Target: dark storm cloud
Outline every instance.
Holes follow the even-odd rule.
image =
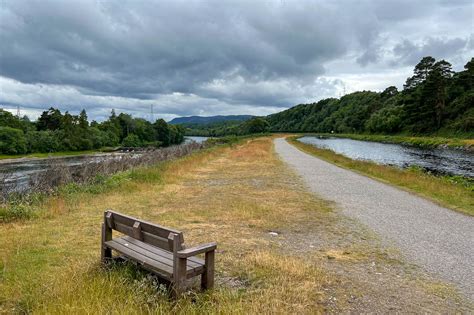
[[[422,54],[456,52],[466,45],[464,33],[456,34],[469,16],[460,18],[457,9],[464,13],[471,3],[465,1],[378,1],[374,0],[330,2],[325,1],[94,1],[11,0],[0,2],[0,76],[3,77],[0,102],[29,104],[33,106],[56,100],[76,110],[79,105],[99,112],[110,102],[118,103],[125,108],[145,110],[154,102],[161,104],[159,108],[162,114],[177,115],[208,113],[214,111],[238,113],[240,109],[261,111],[266,105],[271,112],[280,107],[288,107],[296,102],[336,95],[339,84],[336,80],[323,79],[330,62],[344,60],[349,64],[358,64],[362,66],[358,71],[371,64],[389,64],[385,57],[387,51],[392,52],[396,59],[406,64],[414,64]],[[448,26],[444,35],[437,37],[428,32],[419,34],[421,42],[407,36],[404,27],[418,26],[413,30],[420,31],[433,17],[442,18]]]
[[[6,8],[2,18],[1,42],[7,44],[2,47],[2,75],[27,83],[67,84],[80,87],[91,92],[142,98],[147,98],[149,94],[177,92],[191,93],[200,85],[214,80],[240,76],[250,80],[266,80],[274,78],[315,76],[324,72],[320,63],[345,52],[345,42],[325,31],[331,28],[342,28],[343,23],[315,22],[304,6],[288,6],[288,12],[278,10],[272,13],[266,5],[247,4],[242,6],[230,5],[223,6],[217,2],[206,4],[199,2],[159,2],[155,3],[131,2],[129,6],[119,3],[34,1],[30,2],[13,2]],[[321,7],[321,11],[329,9]]]

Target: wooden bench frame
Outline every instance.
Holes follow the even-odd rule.
[[[101,260],[105,263],[112,258],[112,250],[117,251],[128,259],[138,263],[148,270],[167,280],[171,283],[174,295],[179,296],[186,288],[186,279],[201,275],[201,289],[211,289],[214,284],[214,267],[215,251],[217,246],[215,242],[186,249],[184,247],[184,240],[183,233],[177,230],[165,227],[134,218],[108,209],[104,214],[104,221],[102,225]],[[125,235],[114,239],[112,233],[113,229]],[[195,257],[200,254],[205,254],[205,260]]]

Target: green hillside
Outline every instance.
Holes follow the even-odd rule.
[[[474,58],[465,65],[465,70],[455,73],[451,69],[451,65],[443,60],[437,62],[431,57],[424,57],[415,68],[413,76],[407,79],[404,89],[400,93],[395,86],[389,87],[380,93],[368,91],[357,92],[346,95],[339,99],[325,99],[315,103],[298,105],[287,110],[268,116],[269,130],[276,132],[304,132],[367,133],[390,134],[402,133],[411,134],[435,134],[472,136],[474,132]]]

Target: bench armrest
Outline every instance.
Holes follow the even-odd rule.
[[[209,252],[215,250],[217,246],[217,243],[213,242],[214,243],[210,243],[183,250],[177,252],[177,256],[180,258],[186,258],[197,255],[203,253]]]

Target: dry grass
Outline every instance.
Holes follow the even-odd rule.
[[[374,262],[381,267],[400,266],[400,262],[393,262],[376,248],[366,244],[367,233],[354,231],[338,223],[341,219],[329,206],[306,191],[295,177],[275,155],[271,138],[260,138],[236,145],[205,150],[180,159],[151,167],[133,170],[117,187],[95,194],[82,192],[51,197],[43,204],[35,219],[0,224],[0,312],[13,313],[31,312],[48,314],[117,313],[137,314],[148,313],[218,314],[289,313],[318,313],[337,310],[373,312],[385,312],[393,301],[410,307],[401,310],[449,310],[453,305],[446,302],[451,297],[441,300],[425,294],[427,290],[448,295],[443,288],[422,280],[418,284],[399,276],[403,267],[385,270],[383,283],[378,282],[379,275],[372,271]],[[110,208],[157,223],[183,230],[188,245],[218,241],[216,289],[205,293],[191,291],[178,301],[169,300],[165,289],[156,283],[156,279],[128,264],[117,264],[105,269],[99,264],[100,248],[100,225],[105,208]],[[278,231],[278,237],[270,236],[268,231]],[[396,297],[386,296],[381,290],[387,290]],[[396,295],[409,290],[401,300]]]
[[[0,231],[0,312],[75,313],[157,313],[168,312],[191,313],[287,313],[291,312],[310,313],[323,311],[324,296],[322,286],[329,283],[330,279],[320,268],[316,260],[309,260],[286,253],[272,246],[268,239],[268,231],[291,227],[295,231],[320,224],[328,210],[323,204],[287,181],[290,175],[273,153],[271,138],[254,140],[232,148],[220,148],[198,153],[163,165],[135,171],[133,179],[106,193],[95,195],[84,193],[67,197],[53,197],[46,202],[38,217],[33,220],[2,224]],[[192,293],[177,302],[170,301],[162,291],[156,289],[154,280],[127,265],[104,269],[99,264],[100,224],[103,212],[108,207],[148,220],[184,230],[188,245],[216,240],[219,244],[217,258],[217,289],[205,294]]]
[[[474,216],[474,194],[471,188],[464,187],[459,184],[452,183],[445,179],[420,172],[400,169],[388,166],[380,165],[370,162],[353,160],[330,150],[317,148],[311,145],[300,142],[290,137],[290,143],[307,153],[317,156],[327,161],[342,167],[350,169],[370,177],[399,187],[411,192],[414,192],[435,202],[441,205],[468,215]]]

